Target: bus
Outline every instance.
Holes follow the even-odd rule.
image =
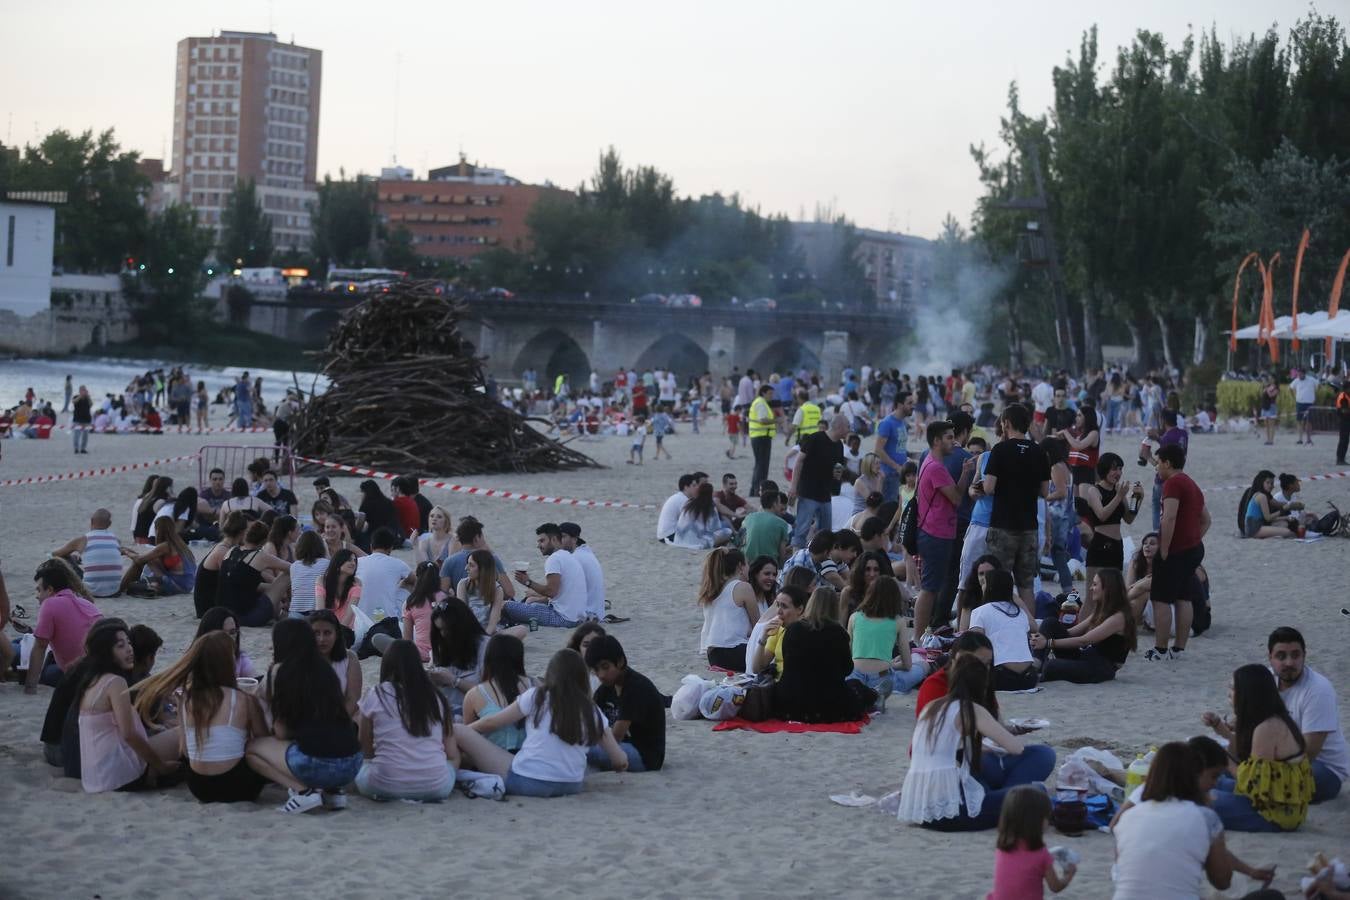
[[[409,274],[405,271],[377,268],[366,268],[354,269],[334,268],[329,270],[326,287],[329,292],[352,293],[375,293],[390,285],[406,279]]]

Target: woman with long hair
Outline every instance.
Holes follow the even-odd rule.
[[[466,725],[504,710],[533,684],[525,672],[524,659],[524,644],[519,638],[508,634],[497,634],[490,638],[484,657],[482,680],[466,695],[463,710],[463,720]],[[519,722],[486,734],[487,739],[511,753],[518,751],[525,738],[525,730]],[[571,647],[578,652],[584,654],[584,650]]]
[[[1017,600],[1015,586],[1011,572],[996,570],[986,574],[981,594],[982,602],[970,614],[970,630],[982,632],[989,637],[994,649],[993,667],[991,673],[996,690],[1021,691],[1036,687],[1038,675],[1028,643],[1031,622]]]
[[[1082,498],[1084,486],[1092,483],[1096,476],[1096,468],[1100,451],[1102,433],[1095,406],[1086,402],[1079,407],[1073,427],[1066,431],[1060,431],[1055,436],[1064,439],[1069,446],[1068,463],[1073,481],[1075,510],[1081,518],[1085,515],[1086,505]]]
[[[193,591],[195,612],[200,618],[207,611],[218,604],[220,567],[231,551],[241,541],[248,526],[248,521],[241,512],[235,512],[225,517],[220,526],[220,540],[206,554],[198,566]]]
[[[703,617],[699,643],[699,651],[706,655],[710,665],[735,672],[744,672],[748,639],[762,615],[759,596],[748,580],[748,567],[743,553],[735,548],[723,547],[714,549],[705,557],[698,598]]]
[[[300,536],[300,527],[297,519],[291,515],[283,515],[275,517],[271,524],[266,541],[263,545],[263,550],[289,564],[295,561],[295,545]]]
[[[837,620],[839,601],[836,592],[831,587],[818,587],[812,594],[800,619],[785,628],[782,640],[783,671],[773,689],[772,706],[775,717],[783,720],[816,723],[855,721],[864,715],[859,696],[845,683],[854,669],[849,636]]]
[[[285,606],[289,596],[289,564],[262,549],[268,533],[268,527],[258,520],[248,525],[239,544],[232,549],[221,563],[218,584],[218,602],[234,611],[240,625],[244,627],[260,627],[286,615]]]
[[[1072,626],[1066,627],[1058,618],[1048,617],[1040,623],[1040,633],[1031,636],[1031,647],[1042,664],[1041,681],[1063,680],[1078,684],[1092,684],[1112,680],[1128,658],[1137,648],[1136,620],[1127,597],[1122,574],[1115,569],[1098,569],[1090,586],[1090,613],[1080,616]]]
[[[233,613],[225,607],[217,606],[209,609],[202,615],[194,639],[202,637],[214,631],[224,632],[232,640],[235,649],[234,660],[234,672],[236,677],[257,677],[258,673],[252,660],[242,649],[240,639],[240,630]]]
[[[456,537],[454,524],[450,512],[443,506],[437,505],[432,507],[427,519],[428,531],[417,539],[414,548],[414,561],[419,562],[433,562],[442,563],[446,557],[459,551],[461,548]]]
[[[1287,515],[1286,507],[1273,499],[1275,474],[1268,470],[1262,470],[1256,475],[1250,488],[1245,491],[1239,505],[1239,528],[1243,537],[1260,539],[1297,537],[1297,533],[1285,521],[1273,525]]]
[[[465,575],[455,587],[455,595],[468,605],[489,635],[496,633],[500,626],[502,610],[505,602],[504,590],[500,583],[494,555],[489,549],[478,549],[470,552],[465,562]]]
[[[1094,574],[1101,569],[1124,570],[1124,557],[1121,523],[1131,524],[1139,511],[1143,496],[1143,489],[1140,483],[1122,483],[1124,461],[1115,453],[1108,452],[1101,455],[1096,467],[1097,481],[1080,486],[1080,495],[1086,507],[1085,517],[1093,532],[1085,558],[1087,584],[1091,584]]]
[[[143,492],[141,499],[137,503],[133,520],[133,537],[136,544],[150,545],[153,532],[153,520],[160,509],[167,505],[172,505],[175,499],[172,493],[173,479],[166,476],[156,476],[151,484],[148,492]]]
[[[1068,592],[1073,587],[1073,577],[1068,565],[1070,555],[1068,550],[1070,530],[1074,520],[1074,512],[1072,474],[1068,465],[1068,443],[1062,438],[1046,437],[1041,443],[1051,467],[1050,489],[1046,499],[1052,534],[1051,555],[1062,592]]]
[[[355,778],[364,760],[355,728],[333,667],[320,653],[310,624],[302,620],[284,619],[273,627],[274,652],[284,648],[284,654],[268,673],[268,697],[272,720],[272,735],[254,738],[247,747],[248,764],[264,777],[288,788],[289,798],[279,810],[297,815],[324,806],[340,809],[347,804],[340,791]]]
[[[81,680],[76,688],[72,703],[78,710],[81,783],[85,791],[91,793],[154,787],[159,777],[176,773],[179,736],[176,729],[171,728],[150,737],[141,718],[131,703],[127,679],[134,667],[134,651],[125,622],[118,620],[95,623],[85,637],[85,655],[79,666]]]
[[[1274,678],[1264,665],[1252,664],[1239,667],[1233,674],[1230,698],[1235,717],[1231,726],[1214,716],[1204,717],[1229,743],[1230,754],[1236,762],[1236,778],[1223,777],[1213,793],[1213,807],[1226,828],[1233,831],[1276,832],[1297,830],[1304,820],[1314,792],[1314,780],[1303,734],[1287,710]]]
[[[1278,382],[1278,375],[1273,373],[1263,379],[1263,384],[1259,397],[1259,418],[1264,428],[1266,436],[1265,445],[1270,446],[1274,445],[1279,414],[1278,403],[1280,390]]]
[[[331,560],[340,550],[345,550],[359,558],[367,554],[352,540],[348,521],[339,513],[335,512],[327,517],[324,522],[322,534],[327,554]]]
[[[165,517],[154,519],[154,546],[140,553],[129,547],[123,547],[122,552],[132,561],[130,566],[124,573],[118,591],[140,596],[165,596],[194,592],[197,568],[195,558],[179,532],[175,520]]]
[[[1054,767],[1054,751],[1042,745],[1028,745],[1007,730],[983,704],[989,685],[990,671],[978,658],[968,655],[958,660],[951,671],[948,695],[929,704],[918,718],[911,745],[912,757],[901,792],[898,819],[941,831],[968,831],[995,828],[1004,797],[1013,787],[1044,781]],[[982,752],[982,739],[987,737],[1007,752],[1005,756]]]
[[[957,632],[964,632],[970,628],[970,620],[973,610],[984,604],[984,589],[988,574],[994,571],[1002,571],[1003,567],[998,558],[991,554],[986,554],[975,559],[969,576],[958,592],[959,602]]]
[[[138,687],[136,706],[143,718],[150,718],[173,694],[181,689],[179,712],[179,753],[188,760],[187,781],[190,792],[201,802],[252,802],[261,791],[266,779],[250,768],[245,758],[248,739],[268,733],[259,705],[238,688],[235,674],[236,650],[234,639],[222,631],[211,631],[196,639],[180,659],[162,673],[150,677]]]
[[[857,609],[847,620],[847,631],[850,641],[853,670],[849,677],[859,681],[885,698],[894,692],[907,693],[922,682],[930,674],[926,658],[921,653],[910,653],[908,635],[903,616],[903,594],[898,582],[890,575],[880,575],[869,584]]]
[[[920,716],[927,705],[947,695],[952,670],[962,657],[970,656],[978,660],[987,668],[993,667],[993,643],[982,633],[968,630],[959,634],[950,647],[947,664],[931,673],[920,686],[915,703],[915,717]],[[1000,719],[1000,710],[992,678],[986,678],[987,689],[983,704],[996,719]]]
[[[840,621],[848,622],[849,618],[860,606],[870,587],[882,576],[890,577],[892,571],[889,557],[883,552],[875,550],[864,553],[850,566],[848,581],[841,593],[839,615]]]
[[[750,561],[748,569],[747,581],[755,595],[761,619],[772,604],[777,591],[777,582],[779,570],[777,560],[767,555],[762,555]]]
[[[272,508],[250,491],[249,482],[243,478],[236,478],[231,483],[230,496],[221,504],[218,514],[219,520],[223,523],[226,517],[235,512],[240,512],[250,521],[256,520]]]
[[[578,793],[582,790],[588,747],[602,745],[615,772],[626,771],[629,760],[606,725],[590,694],[586,664],[576,652],[565,648],[552,656],[541,685],[527,689],[502,711],[478,720],[457,732],[458,746],[475,769],[501,778],[505,795],[555,797]],[[483,736],[524,720],[526,736],[519,752],[513,755]]]
[[[342,625],[351,629],[355,614],[353,607],[360,604],[361,586],[356,579],[357,560],[353,551],[342,547],[332,556],[322,578],[315,582],[315,609],[328,609],[334,613]]]
[[[453,714],[445,698],[431,683],[422,666],[418,650],[411,641],[395,640],[382,654],[379,684],[360,701],[357,733],[365,760],[354,780],[361,794],[376,800],[444,801],[453,790],[460,756],[454,735]]]
[[[448,597],[433,607],[431,617],[431,668],[427,671],[432,680],[445,694],[458,715],[462,706],[464,694],[481,681],[483,659],[489,638],[478,619],[464,602],[455,597]]]
[[[177,529],[184,541],[194,539],[196,532],[195,526],[199,497],[197,489],[192,486],[187,486],[177,494],[172,503],[160,506],[151,525],[151,535],[155,533],[155,523],[161,518],[167,518],[174,522]]]
[[[348,712],[354,717],[363,691],[363,675],[358,656],[350,647],[352,635],[341,626],[336,616],[329,610],[315,610],[307,618],[320,654],[330,662],[338,678]]]
[[[859,476],[853,481],[854,494],[852,515],[856,515],[863,511],[867,497],[874,493],[881,493],[883,481],[879,458],[875,452],[868,452],[862,458],[859,464]]]
[[[1159,545],[1159,536],[1157,532],[1150,532],[1141,539],[1138,548],[1127,566],[1126,577],[1127,596],[1136,622],[1142,624],[1144,608],[1150,597],[1153,567]]]
[[[304,616],[316,608],[316,586],[326,573],[329,563],[322,537],[316,531],[304,531],[295,543],[294,558],[290,565],[290,591],[289,613],[292,618]]]
[[[731,536],[731,530],[717,512],[712,482],[703,482],[695,496],[686,502],[677,520],[673,543],[677,546],[693,549],[709,549],[727,542]]]

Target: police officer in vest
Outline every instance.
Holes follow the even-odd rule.
[[[797,409],[792,420],[793,428],[787,440],[788,447],[793,443],[800,444],[803,438],[818,431],[822,413],[821,408],[815,403],[810,400],[807,392],[800,389],[797,393]]]
[[[758,496],[760,483],[768,478],[772,442],[777,420],[776,415],[769,403],[768,397],[773,393],[773,387],[765,382],[760,388],[757,395],[750,406],[748,418],[749,437],[754,459],[754,466],[750,490],[751,496]]]

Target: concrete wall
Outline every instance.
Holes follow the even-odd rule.
[[[54,247],[55,211],[53,206],[25,203],[0,202],[0,309],[21,317],[31,316],[47,309],[52,287],[52,270]]]
[[[9,309],[0,309],[0,350],[25,355],[75,352],[135,338],[139,331],[121,290],[120,280],[114,275],[99,276],[58,276],[54,278],[47,308],[28,315],[21,315]]]

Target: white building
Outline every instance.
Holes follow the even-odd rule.
[[[55,210],[51,202],[58,202],[57,196],[48,197],[38,192],[10,192],[0,203],[0,310],[7,310],[21,316],[28,316],[48,310],[51,298],[55,227]]]

